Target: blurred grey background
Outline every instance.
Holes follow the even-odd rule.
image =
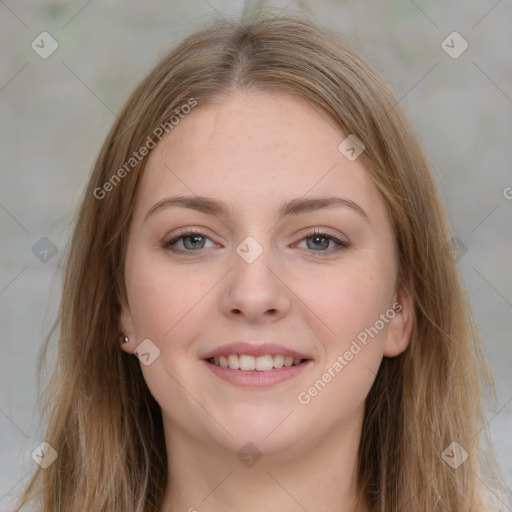
[[[128,94],[174,42],[218,16],[237,18],[243,11],[260,9],[262,2],[217,0],[159,1],[26,1],[0,0],[0,170],[0,329],[2,356],[0,360],[0,511],[11,510],[15,496],[35,466],[30,453],[43,441],[38,416],[35,371],[39,349],[56,315],[61,283],[61,274],[76,209],[101,144]],[[428,155],[457,235],[454,244],[499,389],[496,407],[490,412],[485,428],[489,430],[508,487],[512,489],[512,277],[509,266],[512,259],[511,227],[512,211],[512,66],[512,2],[499,0],[460,1],[392,0],[384,2],[365,0],[284,1],[263,4],[287,12],[306,11],[359,42],[376,67],[390,82],[412,120]]]

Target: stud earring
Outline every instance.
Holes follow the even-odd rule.
[[[129,342],[129,340],[128,336],[125,335],[124,332],[122,332],[119,334],[119,338],[121,338],[121,343],[124,344]]]

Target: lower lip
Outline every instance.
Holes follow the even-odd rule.
[[[235,370],[228,367],[221,367],[203,360],[203,363],[216,375],[222,379],[239,386],[244,387],[266,388],[292,378],[298,375],[314,363],[312,359],[295,366],[276,368],[267,371],[249,370]]]

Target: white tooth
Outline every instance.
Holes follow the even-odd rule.
[[[256,360],[254,357],[247,355],[240,355],[239,357],[240,369],[243,370],[254,370],[256,367]]]
[[[273,366],[276,368],[280,368],[283,366],[284,362],[284,356],[282,355],[277,355],[273,357]]]
[[[228,367],[232,369],[249,370],[268,371],[277,368],[287,367],[299,364],[302,360],[291,356],[285,356],[281,354],[273,356],[268,354],[263,356],[255,357],[248,355],[229,354],[231,355],[215,357],[214,362],[217,366]]]
[[[264,355],[256,358],[256,367],[255,365],[256,370],[261,371],[267,371],[272,369],[273,367],[273,357],[270,355]]]
[[[228,363],[230,368],[233,369],[239,369],[240,367],[240,365],[239,356],[235,354],[232,354],[228,356]]]

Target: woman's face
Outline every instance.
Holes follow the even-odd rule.
[[[329,436],[358,426],[362,420],[365,399],[371,387],[383,356],[393,357],[406,349],[411,329],[410,306],[406,295],[396,288],[397,256],[392,224],[381,195],[348,143],[339,147],[348,134],[343,134],[330,119],[296,97],[252,92],[193,109],[150,154],[138,192],[127,248],[125,278],[128,301],[122,305],[121,324],[131,341],[122,347],[127,352],[138,351],[143,375],[152,394],[161,407],[165,428],[186,433],[191,439],[235,451],[249,441],[264,453],[276,453],[292,446],[307,449]],[[307,359],[297,366],[278,368],[291,360]],[[245,346],[223,347],[238,342],[249,344]]]

